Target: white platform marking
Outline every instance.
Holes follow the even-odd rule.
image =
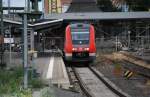
[[[47,73],[47,77],[45,78],[49,79],[52,79],[53,70],[54,62],[54,57],[52,57],[51,56],[50,61]]]

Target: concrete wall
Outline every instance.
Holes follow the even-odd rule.
[[[13,52],[11,54],[11,65],[10,62],[10,53],[9,52],[5,52],[4,55],[4,61],[7,65],[8,67],[21,66],[22,64],[22,60],[21,53]]]

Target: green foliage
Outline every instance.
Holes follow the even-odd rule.
[[[129,9],[135,11],[148,11],[150,7],[150,0],[126,0],[127,4],[128,6],[129,4]]]
[[[129,10],[132,11],[148,11],[150,8],[150,0],[124,0],[127,4],[129,6]],[[111,0],[97,0],[99,7],[102,11],[119,11],[120,9],[115,8],[112,4]],[[121,0],[120,1],[121,3]]]
[[[0,94],[4,93],[4,94],[8,93],[12,93],[18,90],[20,87],[22,80],[23,72],[21,68],[16,68],[16,70],[12,71],[0,70]]]
[[[19,90],[21,91],[17,91],[14,93],[6,95],[1,96],[3,97],[32,97],[32,93],[31,90]]]
[[[23,79],[23,68],[21,67],[19,68],[15,68],[11,70],[1,70],[0,68],[0,96],[6,94],[4,95],[8,94],[9,96],[7,97],[32,97],[32,91],[30,90],[24,90],[22,89]],[[29,73],[29,85],[33,87],[31,88],[42,88],[44,85],[41,79],[37,78],[34,78],[33,80],[31,70]]]
[[[41,95],[39,96],[44,97],[56,97],[52,94],[54,94],[54,92],[52,88],[48,87],[46,88],[45,88],[41,91]]]
[[[18,91],[12,95],[14,96],[12,97],[32,97],[32,92],[29,88],[29,90],[24,90]]]
[[[113,6],[111,1],[109,0],[97,0],[98,5],[101,10],[104,11],[109,12],[114,11],[118,11],[116,10],[118,9]]]
[[[3,97],[32,97],[32,93],[31,90],[21,90],[21,86],[23,78],[23,69],[21,68],[15,68],[15,69],[10,71],[6,70],[0,70],[0,95],[6,95]]]
[[[30,84],[32,85],[32,88],[41,88],[45,85],[44,84],[42,80],[38,78],[35,78],[30,80]]]

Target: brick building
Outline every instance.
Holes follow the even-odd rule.
[[[45,7],[43,8],[45,13],[45,14],[56,13],[61,13],[66,11],[72,0],[44,0],[43,4],[44,2],[43,6]]]

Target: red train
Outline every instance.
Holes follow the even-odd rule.
[[[87,61],[90,62],[94,61],[96,57],[96,53],[95,38],[95,33],[94,26],[90,24],[84,23],[73,23],[69,25],[66,28],[65,37],[64,52],[64,56],[66,61],[75,62]]]

